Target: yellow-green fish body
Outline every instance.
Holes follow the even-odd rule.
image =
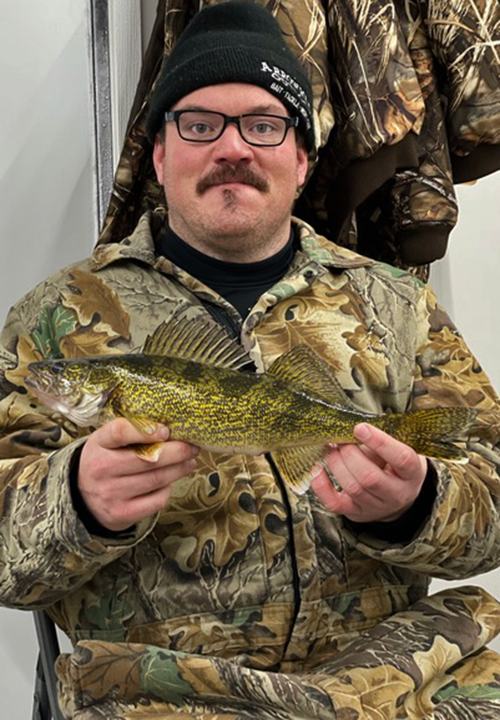
[[[142,430],[152,430],[157,423],[168,425],[172,438],[187,441],[213,451],[253,454],[272,452],[278,468],[296,491],[303,491],[310,482],[312,469],[324,456],[326,443],[357,442],[352,432],[356,424],[365,421],[381,429],[426,455],[462,461],[465,453],[450,442],[463,434],[473,422],[477,411],[467,408],[441,408],[389,415],[372,415],[358,411],[343,392],[330,368],[308,347],[300,345],[276,360],[266,373],[256,374],[239,369],[248,359],[241,348],[220,330],[192,321],[178,321],[176,326],[166,323],[147,342],[142,354],[106,356],[41,362],[30,364],[31,377],[26,380],[43,401],[79,425],[96,426],[113,416],[126,417]]]

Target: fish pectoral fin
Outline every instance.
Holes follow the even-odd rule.
[[[418,435],[413,437],[409,443],[414,450],[419,454],[440,460],[446,460],[454,462],[458,464],[466,464],[469,459],[467,453],[461,448],[453,443],[436,440],[431,439],[427,437]]]
[[[121,412],[121,416],[128,420],[136,429],[143,433],[150,435],[154,434],[158,430],[159,426],[157,422],[147,418],[140,416],[125,413]]]
[[[147,461],[152,462],[156,462],[159,458],[162,449],[164,445],[163,441],[157,443],[132,444],[128,446],[138,455],[138,456]]]
[[[152,462],[156,462],[159,458],[164,442],[157,442],[155,443],[135,443],[128,446],[140,457],[145,460]],[[137,429],[141,432],[151,435],[157,431],[159,426],[157,422],[151,420],[140,416],[121,414]]]
[[[299,385],[334,405],[344,408],[359,411],[342,388],[332,368],[311,348],[303,344],[299,344],[286,353],[277,358],[267,370],[268,374],[294,384]]]
[[[313,478],[318,474],[319,466],[328,451],[324,444],[289,448],[272,452],[272,456],[276,465],[284,480],[296,494],[300,495],[305,493],[308,489]]]

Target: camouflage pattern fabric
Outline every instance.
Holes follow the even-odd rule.
[[[296,214],[330,239],[370,257],[408,269],[427,279],[428,264],[445,254],[448,237],[457,220],[457,203],[453,183],[473,180],[500,168],[500,6],[497,0],[357,0],[330,0],[259,0],[274,14],[293,52],[302,61],[313,86],[319,156],[311,159],[309,181],[297,203]],[[144,135],[143,121],[148,99],[163,56],[167,57],[185,26],[201,6],[221,0],[159,0],[157,20],[138,89],[100,242],[113,242],[131,233],[141,214],[163,202],[163,193],[157,182],[151,162],[151,148]]]
[[[201,283],[154,253],[153,237],[164,223],[162,212],[143,216],[134,234],[120,243],[100,245],[91,258],[62,270],[21,299],[10,312],[0,342],[0,603],[29,610],[44,607],[74,643],[74,652],[60,656],[57,667],[65,716],[77,720],[156,720],[168,718],[318,720],[497,720],[500,715],[500,656],[486,645],[500,630],[500,604],[481,589],[467,586],[428,597],[429,577],[467,578],[500,565],[500,451],[487,435],[499,437],[500,428],[486,425],[467,443],[468,465],[434,461],[437,498],[415,535],[406,542],[389,542],[328,512],[311,491],[300,497],[288,491],[266,457],[218,455],[202,451],[195,472],[175,484],[170,503],[158,516],[140,522],[128,536],[108,539],[89,534],[72,506],[69,480],[72,462],[86,434],[28,395],[24,384],[27,363],[35,359],[139,351],[148,335],[182,305],[191,316],[207,316],[202,300],[211,299],[242,324],[233,307]],[[380,412],[463,404],[496,411],[499,401],[484,373],[428,287],[408,273],[354,254],[316,235],[306,223],[294,222],[301,245],[286,276],[260,298],[241,327],[241,341],[260,372],[299,342],[311,346],[333,369],[352,401],[362,410]]]

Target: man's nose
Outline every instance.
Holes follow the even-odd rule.
[[[236,124],[231,121],[226,127],[222,135],[213,143],[214,149],[214,159],[219,162],[224,161],[233,162],[252,159],[254,155],[254,148],[246,142],[241,135]]]

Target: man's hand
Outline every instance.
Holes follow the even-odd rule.
[[[313,490],[328,509],[355,522],[393,521],[399,518],[412,506],[419,494],[427,473],[427,460],[408,446],[366,423],[356,425],[354,433],[361,445],[350,444],[334,446],[325,460],[339,487],[335,489],[325,470],[321,471],[312,482]]]
[[[93,432],[82,449],[78,475],[78,487],[83,499],[91,513],[101,525],[112,531],[123,530],[161,510],[170,498],[172,482],[193,472],[199,448],[184,442],[168,440],[169,435],[168,428],[162,426],[153,434],[143,434],[125,419],[115,419]],[[158,459],[154,462],[140,458],[128,445],[132,444],[165,442]]]

